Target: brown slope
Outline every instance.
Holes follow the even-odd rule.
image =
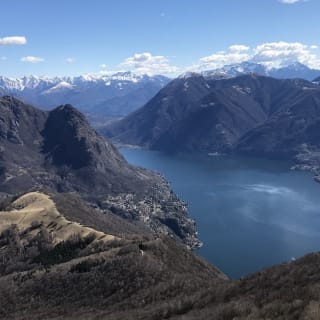
[[[157,238],[149,234],[132,236],[124,233],[122,237],[111,236],[107,226],[100,226],[103,232],[82,225],[69,219],[61,213],[55,203],[48,196],[38,193],[30,193],[20,197],[10,205],[8,211],[0,211],[1,224],[0,241],[0,318],[11,319],[93,319],[97,317],[104,319],[116,318],[135,319],[142,317],[157,318],[161,312],[166,313],[168,304],[174,305],[174,312],[183,310],[184,306],[179,306],[184,299],[194,299],[196,292],[208,285],[224,284],[227,278],[218,270],[193,254],[184,247],[165,237]],[[65,194],[64,202],[69,200]],[[75,215],[69,211],[69,216]]]
[[[58,206],[43,194],[29,194],[17,199],[11,206],[10,212],[0,212],[0,216],[8,218],[12,213],[15,226],[7,224],[0,236],[0,318],[7,319],[150,319],[180,319],[191,320],[218,319],[318,319],[320,307],[320,254],[314,253],[297,260],[279,265],[253,274],[236,281],[227,280],[223,274],[173,241],[166,238],[158,238],[148,235],[131,237],[127,235],[115,241],[101,234],[108,234],[107,230],[97,232],[93,228],[91,237],[87,232],[88,228],[70,221],[66,224],[66,217],[59,211]],[[73,228],[73,237],[55,242],[65,228]],[[27,218],[19,220],[19,214]]]

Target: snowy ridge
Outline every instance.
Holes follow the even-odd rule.
[[[56,92],[56,91],[69,90],[73,89],[74,85],[71,84],[65,81],[62,81],[60,82],[49,89],[42,92],[42,94],[48,94]]]
[[[320,76],[320,70],[311,69],[305,65],[298,62],[293,63],[288,65],[282,65],[277,68],[262,64],[246,61],[248,62],[244,62],[236,64],[226,65],[220,68],[212,70],[204,71],[202,73],[203,76],[208,78],[221,79],[230,77],[234,77],[245,74],[253,73],[276,78],[300,78],[312,81],[314,79],[318,76]]]
[[[202,76],[202,73],[192,72],[186,72],[182,74],[177,78],[183,79],[187,79],[193,77],[198,77]]]
[[[10,95],[22,100],[27,103],[43,109],[51,109],[59,105],[67,104],[71,104],[75,106],[85,113],[93,115],[118,116],[123,116],[143,105],[171,80],[161,75],[151,76],[129,72],[118,72],[110,74],[85,74],[73,77],[28,76],[18,78],[0,77],[0,96]]]
[[[161,76],[150,77],[147,75],[140,75],[130,72],[119,72],[111,75],[101,74],[102,75],[89,74],[73,77],[57,77],[51,78],[47,76],[26,76],[18,78],[14,78],[4,77],[0,76],[0,89],[4,90],[8,94],[30,89],[36,89],[40,87],[46,91],[51,90],[55,91],[60,89],[64,90],[67,88],[71,88],[75,86],[82,85],[88,83],[105,83],[105,85],[111,85],[112,82],[117,81],[121,81],[134,83],[138,83],[144,81],[149,81],[155,78],[161,81]],[[163,77],[164,81],[167,78]]]

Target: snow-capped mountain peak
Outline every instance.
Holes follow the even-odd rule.
[[[139,107],[145,103],[165,85],[169,82],[169,79],[163,76],[152,76],[136,74],[132,72],[118,72],[113,74],[85,74],[80,76],[70,77],[55,77],[51,78],[47,76],[27,76],[16,78],[0,77],[0,95],[12,95],[18,98],[22,99],[26,102],[42,108],[52,108],[58,105],[70,103],[82,110],[86,112],[90,110],[97,109],[103,113],[108,114],[107,109],[113,108],[109,113],[123,115],[129,110]],[[119,110],[116,107],[120,105]]]
[[[187,79],[193,77],[198,77],[202,76],[202,73],[195,72],[189,71],[187,72],[186,72],[180,75],[178,78],[183,79]]]
[[[202,72],[203,75],[210,78],[233,77],[245,74],[254,73],[262,75],[269,76],[276,78],[302,78],[310,81],[320,75],[320,70],[311,69],[305,65],[299,62],[295,62],[276,67],[258,63],[247,61],[241,63],[235,64],[226,65],[221,68],[216,69]]]
[[[14,78],[4,77],[0,76],[0,88],[10,94],[11,93],[28,89],[35,89],[40,86],[44,87],[46,86],[45,90],[53,89],[55,90],[69,88],[82,84],[95,83],[100,82],[121,81],[125,81],[135,83],[145,80],[154,78],[147,75],[139,75],[132,72],[117,72],[117,73],[108,75],[102,74],[84,74],[80,76],[70,77],[55,77],[51,78],[47,76],[25,76],[18,78]]]
[[[74,85],[71,84],[65,81],[61,81],[49,89],[42,92],[41,94],[51,94],[58,91],[69,90],[73,89]]]

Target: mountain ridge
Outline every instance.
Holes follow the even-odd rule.
[[[184,125],[185,129],[181,134],[182,139],[189,134],[188,129],[197,131],[202,137],[208,135],[213,125],[217,126],[212,134],[223,135],[219,138],[224,139],[221,119],[222,115],[225,120],[238,121],[242,112],[243,121],[249,121],[248,126],[238,133],[230,131],[226,138],[224,147],[230,138],[232,143],[243,134],[265,120],[274,113],[281,109],[285,109],[290,102],[282,103],[286,100],[294,100],[308,92],[302,88],[318,90],[318,86],[305,80],[294,79],[290,80],[283,80],[252,74],[232,78],[217,80],[205,78],[201,75],[193,76],[186,78],[179,78],[171,82],[143,107],[117,123],[108,127],[106,131],[110,130],[115,139],[125,142],[153,148],[153,144],[157,143],[163,134],[176,134],[180,129],[179,125]],[[206,124],[197,129],[193,124],[198,125],[192,118],[197,115],[203,115],[203,120]],[[194,145],[193,150],[212,152],[221,150],[210,149],[210,145],[203,147]],[[180,143],[171,141],[172,149],[177,145],[177,150],[183,150],[184,146],[188,147],[187,143]],[[182,123],[190,116],[190,125]],[[135,125],[139,131],[135,142]],[[244,124],[238,123],[239,129]],[[223,116],[221,112],[229,112]],[[154,148],[159,148],[155,145]]]
[[[72,77],[70,76],[54,77],[42,76],[26,76],[19,78],[0,77],[0,95],[13,95],[26,102],[44,109],[51,109],[58,105],[67,103],[75,105],[90,118],[93,123],[98,126],[110,120],[110,118],[125,116],[147,103],[150,99],[172,79],[159,75],[149,76],[145,74],[135,74],[132,72],[128,71],[105,74],[90,74]],[[276,68],[271,68],[255,62],[246,61],[241,63],[227,65],[213,70],[199,71],[200,74],[206,78],[216,79],[234,77],[252,73],[279,78],[300,78],[310,80],[316,79],[320,74],[320,70],[312,69],[298,62]],[[195,74],[189,72],[187,74]]]
[[[142,105],[170,80],[164,76],[158,75],[152,76],[136,74],[129,72],[118,72],[110,75],[86,75],[70,77],[26,76],[19,78],[14,78],[0,77],[0,95],[9,95],[14,96],[28,103],[46,110],[51,109],[60,104],[74,104],[83,112],[85,112],[92,116],[98,114],[101,116],[120,116],[126,114]],[[114,101],[115,99],[122,105],[122,109],[118,109]]]
[[[228,64],[220,68],[204,71],[202,73],[205,77],[209,77],[218,79],[220,77],[236,77],[242,75],[251,73],[255,73],[260,75],[282,79],[290,79],[299,78],[311,81],[320,75],[320,70],[310,68],[307,66],[299,62],[295,62],[287,65],[280,66],[276,68],[271,66],[271,68],[260,63],[247,61],[239,63]]]
[[[104,135],[111,137],[114,141],[170,152],[237,153],[270,157],[295,159],[301,164],[295,168],[309,167],[318,177],[320,168],[320,161],[316,161],[319,146],[317,142],[317,131],[319,119],[320,101],[319,102],[320,88],[318,83],[300,79],[277,79],[252,73],[247,75],[241,75],[237,77],[215,79],[211,77],[205,77],[199,74],[179,78],[171,82],[143,107],[119,121],[112,124],[101,130]]]

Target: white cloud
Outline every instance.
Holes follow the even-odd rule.
[[[247,51],[251,48],[250,47],[243,45],[233,45],[229,47],[229,51],[234,52],[240,52]]]
[[[177,72],[178,68],[169,64],[169,62],[167,58],[163,56],[153,56],[151,53],[146,52],[142,53],[137,53],[130,57],[120,64],[120,67],[125,69],[130,70],[136,73],[147,74],[151,75],[158,74],[172,74]]]
[[[33,56],[25,56],[27,57],[22,57],[21,60],[23,62],[36,63],[43,62],[44,60],[44,58]]]
[[[311,44],[310,49],[318,49],[318,46],[316,45],[312,45]]]
[[[274,42],[266,43],[259,45],[254,49],[254,53],[251,59],[251,61],[264,64],[268,66],[273,67],[285,66],[293,63],[294,62],[299,62],[304,64],[312,68],[320,68],[320,60],[315,54],[311,53],[308,46],[304,44],[297,42],[287,42],[281,41],[279,42]]]
[[[98,66],[102,69],[106,69],[107,67],[107,65],[105,64],[101,64]]]
[[[283,67],[291,64],[295,62],[299,62],[306,65],[311,68],[320,69],[320,58],[310,50],[318,48],[314,45],[310,46],[297,42],[288,42],[280,41],[278,42],[270,42],[261,44],[252,49],[244,45],[233,45],[228,48],[228,51],[221,51],[205,57],[200,58],[199,62],[187,69],[191,71],[200,71],[220,68],[226,65],[240,63],[246,61],[263,64],[268,67]]]
[[[7,57],[6,56],[2,56],[1,55],[0,60],[3,61],[7,60]]]
[[[27,43],[27,41],[25,37],[23,36],[9,36],[11,37],[6,37],[0,38],[0,45],[23,45]]]
[[[250,59],[250,55],[245,51],[249,50],[249,47],[242,45],[234,45],[229,47],[229,49],[227,52],[221,51],[218,52],[206,57],[200,58],[199,63],[191,67],[190,70],[195,71],[200,71],[205,70],[216,69],[228,64],[232,64],[239,63],[246,61]]]
[[[279,2],[286,4],[293,4],[299,2],[304,2],[308,0],[279,0]]]
[[[65,62],[70,63],[76,62],[75,61],[76,59],[72,57],[69,57],[65,59]]]

